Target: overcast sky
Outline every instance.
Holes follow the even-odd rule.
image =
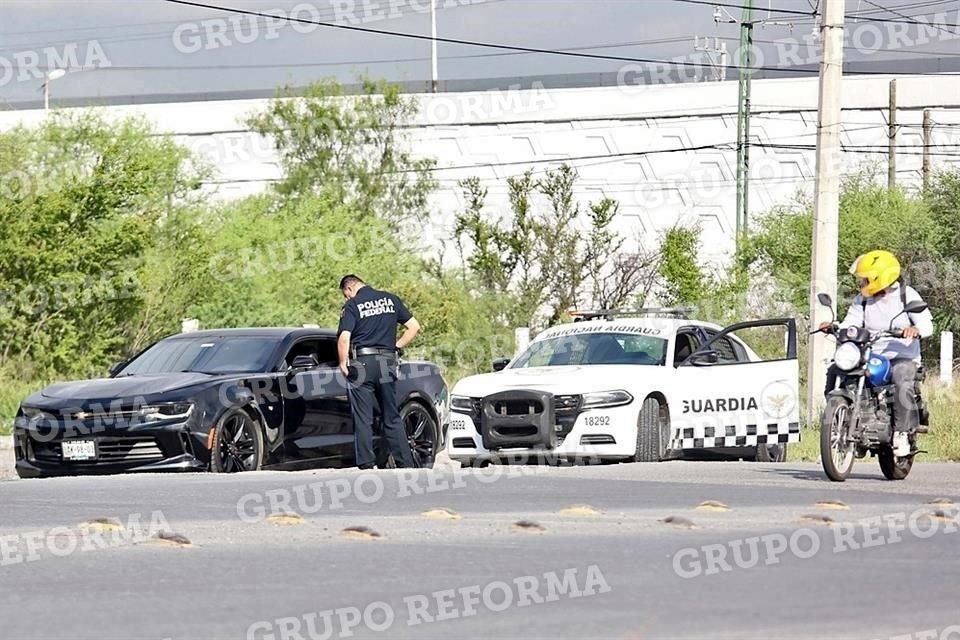
[[[86,97],[273,88],[288,82],[300,85],[329,75],[350,82],[363,72],[397,81],[428,81],[430,76],[430,42],[275,21],[168,3],[162,0],[0,0],[0,104],[41,99],[39,74],[52,67],[90,64],[91,69],[72,72],[51,84],[51,97]],[[670,0],[438,0],[438,33],[442,37],[543,48],[585,51],[631,57],[662,58],[693,54],[693,36],[738,38],[738,25],[714,23],[712,8]],[[430,35],[429,0],[197,0],[204,3],[253,11],[290,14],[297,7],[299,17],[376,29]],[[491,56],[497,50],[451,44],[440,44],[440,79],[458,79],[616,70],[627,63],[528,54]],[[957,23],[960,0],[872,0],[877,4],[914,16],[948,12],[950,24]],[[889,58],[904,57],[904,51],[944,52],[955,57],[960,51],[960,40],[945,35],[916,47],[916,27],[909,27],[910,47],[901,41]],[[813,31],[810,17],[781,15],[779,20],[796,22],[794,27],[770,25],[757,29],[757,39],[803,38]],[[757,7],[809,11],[814,0],[756,0]],[[868,0],[847,0],[848,12],[897,18],[872,6]],[[875,25],[886,49],[890,38],[889,25]],[[865,58],[850,50],[848,59]],[[865,55],[871,59],[883,59],[884,54]],[[861,44],[873,46],[867,37]],[[765,63],[777,63],[773,55]],[[729,9],[738,18],[739,9]]]

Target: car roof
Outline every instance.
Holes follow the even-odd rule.
[[[166,339],[183,339],[225,337],[229,336],[238,337],[256,337],[280,339],[292,338],[297,339],[304,337],[336,337],[336,331],[332,329],[303,327],[253,327],[249,328],[224,328],[203,330],[170,335]]]

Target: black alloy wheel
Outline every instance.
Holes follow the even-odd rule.
[[[262,466],[264,445],[262,432],[258,423],[244,409],[236,408],[227,412],[221,419],[216,427],[211,454],[211,470],[216,473],[234,473],[260,470]]]

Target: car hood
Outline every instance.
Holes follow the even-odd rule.
[[[218,377],[200,373],[187,372],[161,374],[126,376],[59,383],[46,387],[30,399],[55,400],[67,400],[75,402],[113,398],[126,398],[162,394],[204,383],[216,381]]]
[[[618,389],[635,389],[638,385],[647,386],[656,379],[663,379],[664,367],[637,365],[590,365],[579,366],[540,367],[523,369],[506,369],[500,372],[477,375],[462,379],[455,386],[451,394],[460,396],[481,397],[509,389],[531,389],[550,392],[557,395],[568,395]]]

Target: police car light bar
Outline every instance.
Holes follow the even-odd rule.
[[[611,320],[617,317],[638,316],[642,317],[657,316],[664,316],[685,319],[689,319],[689,313],[694,310],[691,308],[644,308],[633,310],[588,310],[584,311],[572,310],[568,313],[574,318],[574,322],[593,320],[600,318]]]

